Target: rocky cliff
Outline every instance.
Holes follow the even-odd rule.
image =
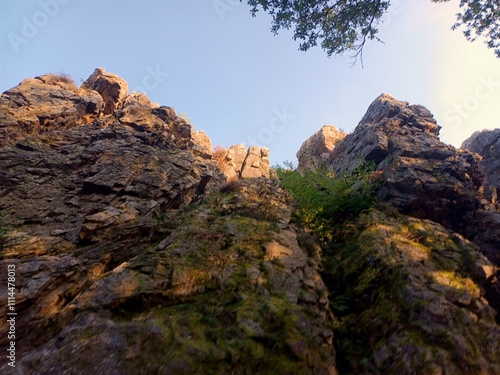
[[[171,108],[151,103],[145,94],[129,93],[125,80],[98,68],[79,89],[68,77],[49,75],[26,80],[0,96],[0,206],[1,284],[7,286],[9,265],[16,267],[16,368],[0,362],[2,373],[29,374],[149,373],[170,374],[322,374],[365,373],[500,374],[499,281],[500,211],[491,187],[498,188],[491,151],[499,140],[469,142],[467,149],[457,150],[438,141],[439,127],[425,108],[398,101],[385,94],[375,100],[353,134],[346,135],[327,125],[305,142],[298,154],[302,174],[313,173],[322,165],[333,179],[369,161],[376,166],[369,179],[377,184],[375,204],[348,220],[335,223],[326,242],[296,216],[295,199],[270,172],[267,148],[236,146],[214,151],[206,133],[196,132]],[[0,322],[0,345],[8,347],[9,325],[4,317]],[[0,291],[0,316],[7,316],[7,288]]]
[[[29,79],[0,96],[2,144],[0,151],[0,207],[6,232],[2,237],[2,282],[7,286],[7,265],[15,265],[17,290],[16,373],[104,373],[115,374],[160,373],[165,374],[198,373],[202,367],[209,373],[254,373],[270,371],[333,373],[334,365],[332,332],[325,323],[328,305],[326,290],[318,272],[318,249],[308,252],[298,245],[298,230],[287,225],[292,208],[278,182],[259,176],[269,174],[266,149],[237,147],[233,157],[226,155],[222,163],[223,171],[217,167],[210,141],[202,132],[191,132],[190,126],[169,107],[154,105],[143,95],[127,92],[127,83],[99,68],[79,89],[68,78],[51,75]],[[0,325],[2,347],[7,344],[7,322],[3,318]],[[0,311],[6,317],[6,288],[2,288]],[[227,177],[253,177],[226,185]],[[12,370],[2,361],[2,374]]]
[[[471,137],[462,143],[461,148],[474,152],[482,156],[482,159],[480,165],[485,174],[485,178],[483,182],[484,190],[484,198],[493,205],[497,204],[500,193],[500,129],[493,130],[484,130],[479,132],[475,132]]]
[[[386,224],[392,215],[374,213],[361,220],[370,229],[348,233],[348,239],[337,238],[333,256],[347,244],[364,251],[375,259],[383,259],[383,266],[399,273],[404,269],[407,298],[400,300],[398,310],[407,300],[413,307],[419,299],[414,292],[424,296],[424,306],[418,314],[411,306],[407,312],[412,318],[411,322],[402,320],[400,324],[416,327],[417,321],[426,322],[418,331],[425,332],[428,338],[439,332],[454,336],[459,331],[458,326],[469,323],[448,320],[447,328],[429,329],[436,320],[457,315],[440,309],[453,306],[468,309],[486,302],[498,310],[500,306],[500,236],[500,208],[495,193],[499,186],[496,176],[499,157],[493,152],[498,145],[498,130],[476,134],[459,150],[440,141],[438,137],[440,128],[429,111],[425,107],[396,100],[387,94],[382,94],[371,105],[355,130],[341,139],[328,140],[318,136],[323,129],[304,143],[298,155],[313,154],[316,149],[331,149],[318,160],[317,166],[333,171],[339,176],[354,171],[366,162],[372,163],[375,169],[373,178],[382,183],[377,193],[379,201],[387,203],[399,213],[395,222],[407,223],[394,232],[396,223]],[[372,350],[381,357],[376,361],[380,366],[386,358],[399,358],[397,366],[393,361],[390,369],[404,373],[419,373],[412,369],[419,361],[404,361],[410,357],[408,351],[425,353],[409,337],[396,339],[389,350],[386,342],[388,333],[384,333],[384,340],[372,336]],[[468,277],[478,283],[482,302],[464,304],[451,300],[437,302],[432,295],[450,296],[449,291],[443,294],[438,284],[451,286],[456,283],[450,279],[444,282],[435,275],[446,273]],[[446,360],[434,358],[426,372],[449,373],[499,373],[498,360],[493,368],[483,364],[476,368],[458,369],[451,365],[452,359]],[[343,294],[342,290],[353,286],[345,281],[350,277],[360,277],[359,271],[352,274],[341,268],[332,276],[324,275],[334,280],[326,285],[341,285],[334,293]],[[365,323],[366,327],[378,327],[374,323],[381,315],[377,307],[366,307],[362,314],[374,313],[373,320]],[[498,325],[481,332],[497,332],[488,339],[495,343],[491,358],[498,356]],[[463,267],[471,267],[462,261],[470,256],[474,259],[475,270],[463,273]],[[377,283],[370,292],[371,298],[388,291]],[[411,329],[396,329],[393,335],[411,335]],[[435,237],[436,231],[427,225],[436,226],[448,239]],[[449,251],[454,252],[463,260],[447,264],[453,257]],[[354,324],[361,316],[355,312],[349,324]],[[462,332],[464,342],[470,339],[471,333]],[[392,312],[389,316],[396,326],[398,319]],[[427,252],[419,257],[416,245]],[[436,270],[428,269],[426,263],[429,259],[432,267],[438,266]],[[436,337],[426,344],[430,346],[441,339]],[[405,346],[404,353],[397,354],[403,341]],[[426,311],[436,303],[440,310]],[[332,245],[326,245],[323,250],[330,253]],[[458,355],[462,358],[471,355],[470,351]],[[420,313],[428,314],[427,318],[416,318]],[[299,167],[307,165],[299,159]],[[462,340],[454,338],[456,346]],[[415,231],[416,227],[429,229]],[[383,304],[391,305],[390,299]],[[458,246],[461,250],[451,250]],[[463,250],[472,245],[471,250]],[[388,329],[382,325],[378,329]],[[453,349],[460,351],[454,344]],[[360,265],[364,261],[358,258]],[[478,262],[482,258],[486,263]]]

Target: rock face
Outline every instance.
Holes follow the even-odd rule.
[[[318,168],[328,165],[330,155],[337,143],[345,137],[348,133],[340,131],[334,126],[330,125],[325,125],[317,132],[303,143],[300,149],[297,153],[298,163],[298,169],[311,171]]]
[[[468,139],[463,142],[462,149],[466,149],[479,154],[482,158],[479,165],[485,176],[479,195],[481,208],[477,213],[475,222],[469,231],[474,235],[473,240],[480,244],[483,250],[496,264],[500,264],[500,204],[499,200],[500,190],[500,129],[493,130],[484,130],[480,132],[476,132]],[[500,285],[496,285],[497,290],[500,295]]]
[[[128,83],[116,75],[111,73],[105,73],[105,70],[99,68],[94,71],[94,73],[83,83],[82,88],[96,91],[100,94],[104,101],[105,106],[104,109],[104,114],[107,115],[112,113],[117,109],[121,108],[128,92]]]
[[[127,230],[127,225],[116,221],[111,223],[122,235],[115,233],[113,245],[103,238],[97,243],[46,256],[17,259],[15,263],[20,275],[18,282],[28,286],[20,296],[20,304],[35,305],[36,309],[25,308],[20,348],[30,349],[28,353],[20,350],[21,359],[19,366],[25,373],[63,373],[77,368],[88,374],[102,368],[107,373],[135,374],[140,373],[196,373],[201,368],[208,372],[243,373],[271,369],[291,374],[296,369],[312,373],[334,373],[333,350],[331,346],[331,332],[324,326],[328,304],[323,283],[317,271],[318,254],[309,254],[298,245],[296,232],[282,219],[283,230],[277,233],[272,229],[273,215],[269,203],[274,202],[275,215],[290,211],[283,202],[284,192],[273,181],[261,179],[253,182],[239,181],[214,200],[210,199],[194,209],[167,211],[162,218],[151,218],[148,224],[138,212],[133,226],[152,231],[148,233]],[[118,215],[110,209],[105,213],[94,214],[90,222],[104,222]],[[236,193],[239,198],[229,197],[229,192]],[[273,348],[276,343],[285,346],[281,349]],[[134,249],[126,251],[127,245],[133,245]],[[250,354],[249,349],[263,355]],[[281,361],[273,363],[275,355]],[[262,203],[262,197],[270,199]]]
[[[438,137],[439,127],[428,110],[421,106],[410,105],[406,102],[397,101],[387,94],[383,94],[372,103],[367,112],[354,132],[343,139],[332,152],[330,168],[337,172],[353,170],[364,161],[373,162],[382,173],[382,179],[385,183],[380,196],[403,213],[416,217],[430,219],[469,237],[478,228],[472,229],[469,224],[475,221],[482,202],[478,198],[484,175],[479,166],[481,156],[466,150],[458,150],[441,142]]]
[[[269,160],[269,149],[264,147],[261,148],[253,146],[248,148],[248,151],[242,143],[235,146],[233,145],[228,149],[222,149],[218,151],[216,157],[220,168],[229,180],[245,178],[269,177],[270,173]]]
[[[474,152],[482,156],[482,159],[480,165],[485,174],[485,179],[483,183],[485,187],[493,187],[497,190],[496,193],[497,198],[500,194],[500,129],[496,129],[492,130],[485,130],[476,132],[468,139],[462,143],[461,148]],[[490,188],[486,190],[490,192],[487,197],[494,205],[496,200]]]
[[[375,162],[382,185],[378,198],[390,204],[365,211],[352,222],[341,223],[347,236],[319,242],[295,220],[293,200],[277,179],[269,179],[269,149],[239,145],[213,150],[210,139],[203,131],[195,132],[172,108],[151,103],[144,94],[128,93],[127,83],[115,75],[97,69],[79,89],[68,77],[51,75],[29,79],[0,96],[0,269],[16,266],[16,370],[1,362],[0,372],[22,374],[138,374],[337,374],[339,368],[356,373],[500,374],[499,281],[500,215],[495,204],[495,169],[486,151],[499,140],[470,141],[471,151],[457,150],[438,141],[439,127],[425,107],[408,105],[385,94],[375,100],[354,133],[346,135],[327,125],[305,142],[299,153],[301,170],[310,170],[325,164],[335,172],[353,171],[364,160]],[[0,288],[0,315],[7,316],[7,288]],[[335,352],[354,347],[356,361],[347,362]],[[8,322],[0,320],[0,345],[7,345]],[[0,284],[7,285],[7,272],[0,272]]]
[[[361,230],[343,241],[336,250],[326,247],[324,253],[326,273],[323,277],[333,299],[332,313],[339,318],[341,327],[338,334],[355,342],[367,342],[374,357],[368,373],[406,374],[438,373],[445,374],[496,374],[500,372],[500,327],[494,320],[497,313],[486,300],[483,286],[495,273],[496,267],[477,251],[476,246],[456,233],[451,233],[441,225],[428,220],[423,220],[401,215],[387,214],[372,209],[362,214],[356,223]],[[353,368],[353,373],[367,373],[359,363],[340,365],[340,373],[347,368]],[[353,352],[362,351],[361,345],[345,343],[355,347]],[[353,278],[361,281],[353,284]]]
[[[104,111],[104,101],[98,92],[81,90],[69,79],[59,79],[53,75],[49,75],[23,80],[20,85],[5,92],[0,98],[0,146],[7,146],[32,134],[42,134],[48,131],[68,129],[75,126],[89,123],[101,117]]]
[[[16,346],[16,373],[98,373],[121,374],[154,373],[178,374],[205,373],[237,374],[266,372],[335,374],[335,359],[331,332],[326,320],[328,305],[326,290],[318,272],[319,249],[306,250],[299,243],[305,235],[289,225],[292,208],[278,182],[258,176],[268,174],[268,150],[252,146],[243,157],[232,147],[231,165],[245,179],[226,184],[227,179],[217,166],[209,138],[202,132],[192,133],[190,126],[169,107],[152,104],[146,96],[133,93],[126,95],[127,85],[121,78],[97,69],[80,90],[64,77],[44,76],[25,81],[0,97],[0,126],[2,137],[0,152],[1,270],[12,264],[16,266]],[[8,325],[5,319],[0,322],[0,345],[6,345]],[[0,291],[0,313],[6,317],[7,289]],[[3,360],[0,372],[7,374],[11,369]],[[7,273],[1,272],[0,281],[7,286]]]

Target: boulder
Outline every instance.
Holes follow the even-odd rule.
[[[263,176],[268,177],[269,175],[269,161],[267,157],[269,153],[268,150],[263,152],[262,152],[260,147],[253,146],[249,147],[247,155],[241,169],[241,178],[254,178]]]
[[[141,105],[145,106],[149,108],[159,108],[159,104],[157,103],[152,103],[146,95],[147,94],[143,93],[140,94],[134,91],[127,95],[127,96],[124,101],[123,105],[125,106],[132,105]]]
[[[114,112],[114,110],[121,108],[128,92],[128,83],[124,80],[116,75],[111,73],[105,73],[105,69],[97,68],[91,76],[82,84],[82,88],[87,89],[95,90],[102,96],[105,105],[103,114],[108,115]]]
[[[211,143],[211,139],[208,137],[204,131],[197,131],[195,132],[191,132],[191,136],[193,144],[192,147],[193,151],[195,154],[205,158],[211,159],[213,155],[214,151]]]

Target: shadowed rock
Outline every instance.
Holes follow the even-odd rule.
[[[496,129],[492,130],[485,130],[476,132],[469,138],[462,143],[461,148],[474,152],[482,156],[482,159],[480,165],[485,174],[484,186],[489,187],[494,187],[497,191],[497,196],[500,195],[500,129]],[[489,198],[493,198],[492,192]]]

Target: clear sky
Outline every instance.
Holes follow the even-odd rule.
[[[349,131],[353,130],[372,101],[383,92],[413,104],[421,104],[429,108],[442,128],[441,139],[456,146],[477,130],[500,127],[500,60],[480,42],[468,43],[459,31],[451,31],[459,0],[437,5],[429,1],[394,0],[379,35],[385,44],[370,41],[365,48],[363,69],[359,63],[352,68],[348,56],[337,56],[329,59],[319,47],[301,53],[290,32],[282,32],[276,37],[270,31],[270,17],[261,12],[253,19],[247,4],[232,0],[170,0],[166,1],[86,0],[0,0],[0,92],[17,85],[23,79],[51,72],[71,74],[77,84],[89,76],[97,66],[123,77],[132,89],[144,91],[152,101],[175,108],[176,112],[186,113],[198,130],[203,130],[211,137],[213,145],[229,146],[237,143],[270,147],[271,165],[286,160],[296,161],[295,155],[303,141],[327,123]]]

